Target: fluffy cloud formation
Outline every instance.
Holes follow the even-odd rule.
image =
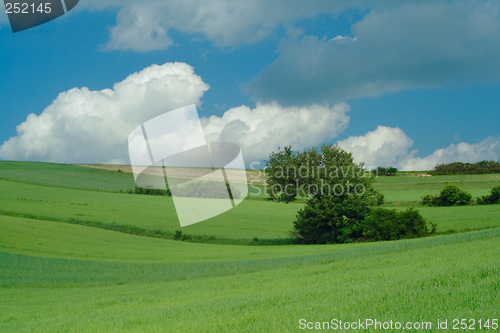
[[[268,158],[270,152],[275,151],[278,146],[283,147],[291,144],[294,149],[303,149],[318,144],[327,139],[334,138],[347,127],[350,118],[345,114],[351,110],[347,104],[341,103],[332,107],[314,105],[307,107],[290,107],[284,108],[274,103],[269,104],[259,104],[253,109],[243,106],[230,109],[221,117],[214,116],[201,119],[208,141],[226,141],[239,144],[242,149],[246,164]]]
[[[167,48],[172,42],[167,33],[171,28],[181,32],[192,34],[199,34],[220,47],[233,47],[243,44],[253,43],[271,35],[277,27],[283,26],[291,31],[295,30],[291,22],[298,19],[312,17],[320,13],[336,13],[352,5],[347,1],[332,1],[310,2],[282,0],[270,1],[261,0],[253,1],[236,1],[226,0],[204,1],[199,0],[179,1],[163,1],[153,0],[137,2],[126,1],[119,3],[111,0],[98,2],[89,1],[88,6],[96,6],[102,8],[106,4],[123,6],[117,17],[117,25],[110,30],[111,38],[105,48],[110,49],[130,49],[136,51],[144,51]]]
[[[154,8],[155,6],[148,6],[147,4],[143,6],[134,6],[126,11],[120,11],[117,16],[117,20],[118,24],[114,27],[110,29],[110,40],[103,48],[103,50],[122,49],[133,49],[134,51],[143,52],[155,50],[162,50],[173,44],[172,39],[167,35],[168,27],[162,24],[161,13]]]
[[[500,78],[500,42],[500,6],[498,1],[475,1],[401,3],[379,10],[373,10],[361,20],[351,27],[353,37],[319,38],[315,36],[305,36],[299,39],[282,41],[278,49],[280,56],[253,81],[247,85],[247,89],[255,94],[254,99],[260,101],[276,101],[282,105],[298,105],[314,103],[334,103],[353,98],[372,96],[414,88],[432,88],[447,84],[457,84],[475,82],[497,82]]]
[[[432,170],[437,164],[457,162],[456,161],[473,163],[484,160],[500,161],[500,138],[489,137],[476,144],[471,144],[463,142],[456,145],[452,144],[446,148],[437,150],[432,154],[423,158],[417,157],[409,156],[401,160],[398,165],[401,170]]]
[[[353,136],[341,141],[337,143],[342,149],[353,153],[354,160],[358,163],[365,162],[366,167],[382,166],[386,167],[391,166],[395,166],[400,170],[406,171],[427,170],[432,170],[437,164],[446,163],[450,163],[458,161],[473,163],[483,160],[492,160],[496,161],[500,160],[500,138],[489,137],[477,144],[471,144],[463,142],[456,145],[452,144],[446,148],[437,150],[431,155],[424,157],[414,157],[418,152],[417,150],[409,151],[413,144],[413,142],[401,129],[382,126],[378,126],[376,130],[368,133],[362,136]]]
[[[413,145],[413,141],[399,128],[393,128],[382,126],[378,126],[376,130],[369,132],[363,136],[352,136],[337,143],[339,147],[347,151],[352,152],[356,163],[364,162],[366,167],[375,166],[387,166],[394,165],[398,158],[407,156],[409,148]]]
[[[0,157],[4,159],[78,163],[126,163],[128,159],[127,137],[135,127],[152,118],[167,111],[191,104],[199,104],[201,96],[210,88],[199,76],[195,75],[191,66],[183,63],[167,63],[161,66],[153,65],[129,76],[124,80],[115,84],[113,88],[100,91],[91,91],[87,88],[75,88],[60,94],[40,115],[30,114],[25,121],[17,127],[17,136],[11,138],[0,147]]]
[[[500,42],[500,4],[498,0],[446,1],[378,1],[364,0],[318,1],[280,0],[272,1],[258,0],[249,2],[224,0],[204,1],[199,0],[179,1],[144,0],[140,2],[128,0],[89,0],[79,4],[75,10],[119,7],[116,26],[110,28],[110,39],[102,49],[132,50],[141,52],[166,49],[175,42],[169,34],[170,29],[191,35],[197,39],[204,38],[223,48],[255,43],[274,34],[278,29],[288,31],[288,37],[279,44],[279,57],[247,86],[247,91],[254,94],[255,100],[267,103],[275,101],[284,106],[294,105],[335,104],[352,98],[377,95],[408,89],[474,82],[497,82],[500,78]],[[370,12],[351,27],[351,37],[302,36],[304,19],[314,19],[319,15],[336,15],[351,9]]]
[[[75,88],[61,94],[40,115],[30,114],[25,121],[17,127],[17,136],[11,138],[0,147],[0,158],[14,160],[26,160],[73,163],[128,163],[127,139],[132,130],[146,121],[168,111],[192,104],[200,104],[200,99],[209,86],[198,76],[194,74],[192,66],[182,63],[168,63],[161,66],[153,65],[139,72],[131,75],[121,82],[115,84],[113,88],[100,91],[91,91],[87,88]],[[307,107],[292,107],[284,108],[275,103],[259,104],[253,109],[243,106],[228,110],[222,117],[214,116],[200,119],[208,141],[225,141],[239,144],[248,163],[266,158],[270,152],[280,146],[291,145],[296,149],[302,149],[335,137],[348,126],[349,117],[345,114],[351,110],[347,104],[341,103],[332,107],[314,105]]]

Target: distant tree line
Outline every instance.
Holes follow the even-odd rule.
[[[434,175],[447,175],[470,174],[489,174],[500,173],[500,162],[490,161],[485,160],[480,162],[474,163],[469,163],[455,162],[447,164],[440,164],[436,165],[434,170],[430,172]]]
[[[137,186],[135,186],[135,188],[126,190],[126,193],[131,194],[151,195],[160,196],[171,196],[171,192],[170,189],[165,190],[161,189],[156,189],[144,188]]]
[[[376,176],[395,176],[398,170],[397,168],[393,167],[387,167],[389,168],[381,167],[377,167],[376,169],[372,170],[372,173]]]

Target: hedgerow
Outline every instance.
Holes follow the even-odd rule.
[[[430,172],[434,175],[446,175],[469,174],[489,174],[500,173],[500,162],[490,161],[484,161],[473,163],[467,163],[457,162],[446,164],[440,164],[436,165],[434,170]]]

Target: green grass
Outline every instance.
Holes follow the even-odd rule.
[[[235,260],[249,260],[317,254],[334,251],[340,246],[332,245],[328,247],[316,246],[246,246],[224,245],[221,252],[221,246],[213,244],[203,244],[134,236],[121,233],[65,223],[35,220],[5,216],[0,216],[0,251],[7,253],[56,258],[83,260],[104,261],[169,263],[188,262],[215,262]]]
[[[493,186],[500,185],[500,175],[495,174],[489,175],[453,175],[425,177],[418,177],[405,175],[401,175],[390,177],[378,177],[375,183],[375,187],[384,194],[386,202],[392,203],[395,202],[421,202],[423,196],[427,194],[438,194],[447,184],[454,184],[472,194],[473,198],[488,194]]]
[[[247,246],[208,244],[193,243],[136,236],[105,230],[58,222],[35,220],[5,216],[0,216],[0,225],[2,232],[0,236],[0,252],[7,253],[52,258],[113,262],[168,263],[217,262],[237,260],[256,260],[330,254],[347,250],[368,253],[379,251],[384,247],[396,246],[397,251],[401,249],[399,245],[404,244],[405,249],[417,246],[428,246],[448,240],[459,239],[467,239],[489,235],[495,236],[500,233],[500,229],[485,230],[471,234],[459,234],[454,238],[438,236],[395,242],[360,243],[345,245],[340,244],[297,246],[293,245],[281,246]]]
[[[434,223],[437,223],[437,231],[441,233],[449,231],[461,231],[481,229],[495,227],[500,227],[500,205],[466,205],[468,206],[448,207],[439,207],[417,206],[417,208],[423,217]],[[385,206],[386,208],[391,209],[403,210],[414,205],[408,204],[406,205],[393,205]]]
[[[41,163],[33,162],[20,162],[0,161],[0,179],[17,181],[26,183],[66,188],[73,188],[100,191],[106,191],[110,192],[123,190],[124,191],[135,186],[134,178],[132,174],[128,173],[121,173],[101,170],[85,167],[62,164]]]
[[[422,201],[422,197],[428,194],[435,195],[439,194],[442,188],[441,189],[421,190],[386,190],[382,191],[385,197],[385,201],[389,203],[400,202],[410,202],[417,203]],[[491,188],[474,189],[470,189],[460,188],[465,190],[471,194],[474,199],[480,196],[486,195],[490,193]]]
[[[61,219],[76,218],[87,221],[99,221],[105,223],[128,224],[150,229],[160,229],[168,231],[181,230],[171,197],[137,195],[90,191],[34,185],[8,181],[0,181],[0,211],[12,213],[29,214],[50,218],[57,218]],[[235,208],[223,214],[203,222],[182,228],[183,233],[198,235],[214,235],[229,238],[287,238],[297,211],[302,204],[283,205],[259,200],[246,200]]]
[[[79,219],[85,221],[98,221],[109,224],[132,225],[147,229],[159,229],[172,232],[180,228],[171,197],[134,195],[51,187],[7,181],[0,181],[0,211],[21,214],[29,214],[49,219]],[[235,208],[223,214],[203,222],[182,228],[183,233],[195,235],[213,235],[230,239],[265,239],[288,238],[288,232],[292,229],[296,213],[302,207],[302,203],[281,204],[259,200],[246,200]],[[475,229],[485,227],[500,226],[500,204],[490,206],[442,207],[418,207],[424,217],[438,224],[438,231]]]
[[[131,175],[72,166],[36,163],[0,162],[0,212],[36,217],[36,219],[0,215],[0,332],[299,332],[299,319],[324,322],[335,318],[352,321],[369,318],[385,321],[431,321],[435,327],[437,319],[451,321],[455,318],[497,319],[500,300],[500,228],[492,228],[500,225],[500,206],[422,207],[417,202],[422,194],[436,193],[447,183],[454,182],[474,195],[486,194],[500,180],[490,175],[415,177],[380,177],[376,183],[390,203],[388,207],[400,209],[416,205],[424,216],[438,224],[438,231],[490,228],[485,230],[390,242],[332,245],[245,246],[194,243],[139,236],[68,223],[73,219],[170,231],[180,230],[171,198],[112,193],[133,186]],[[234,239],[270,238],[287,237],[296,213],[303,203],[279,204],[267,201],[262,194],[258,200],[247,200],[232,210],[212,219],[182,229],[183,233],[197,235],[216,235]]]
[[[500,175],[496,174],[489,174],[487,175],[449,175],[426,177],[420,177],[400,175],[391,177],[378,177],[375,185],[380,191],[391,190],[441,190],[446,184],[454,184],[463,189],[483,189],[492,187],[500,184]]]
[[[495,205],[479,206],[444,207],[419,207],[418,209],[424,217],[438,225],[437,232],[445,232],[449,230],[454,230],[458,231],[472,229],[478,229],[494,227],[500,227],[500,205]]]
[[[90,263],[71,260],[2,256],[3,280],[10,279],[10,286],[0,288],[0,332],[64,332],[68,331],[95,332],[139,331],[144,332],[211,332],[298,331],[299,319],[311,321],[329,321],[333,318],[354,321],[367,318],[376,318],[381,321],[432,321],[435,325],[436,319],[470,318],[481,319],[496,318],[500,298],[499,239],[497,230],[495,235],[468,240],[466,234],[435,237],[424,239],[364,245],[374,247],[371,255],[368,250],[357,256],[350,249],[351,245],[343,245],[345,257],[323,257],[321,261],[290,262],[283,265],[272,263],[252,269],[251,261],[224,269],[214,266],[198,270],[198,275],[175,275],[175,268],[157,264],[120,266],[114,263]],[[416,244],[430,240],[442,241],[416,247],[405,247],[400,244]],[[377,247],[389,244],[394,247],[384,253],[376,252]],[[53,277],[52,281],[37,281],[37,277]],[[177,270],[197,272],[186,266]],[[73,265],[81,266],[75,272]],[[480,232],[485,236],[492,231]],[[455,238],[454,242],[445,241]]]

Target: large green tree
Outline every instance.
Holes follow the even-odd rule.
[[[358,164],[353,161],[352,153],[347,152],[335,145],[325,144],[319,148],[315,147],[301,151],[293,151],[290,145],[271,154],[266,164],[267,187],[266,191],[271,198],[286,203],[296,200],[297,197],[321,199],[324,195],[333,195],[343,197],[354,195],[360,196],[366,199],[375,199],[377,192],[373,189],[374,176],[370,173],[365,171],[363,163]]]
[[[289,146],[272,153],[266,164],[267,192],[272,199],[286,203],[296,200],[298,196],[306,199],[306,206],[298,212],[297,219],[294,223],[294,234],[301,241],[305,243],[338,243],[351,242],[362,235],[360,224],[369,213],[370,207],[380,202],[383,198],[373,187],[374,177],[372,173],[365,171],[363,163],[355,163],[351,154],[332,144],[324,144],[320,148],[314,147],[301,151],[295,151]]]

